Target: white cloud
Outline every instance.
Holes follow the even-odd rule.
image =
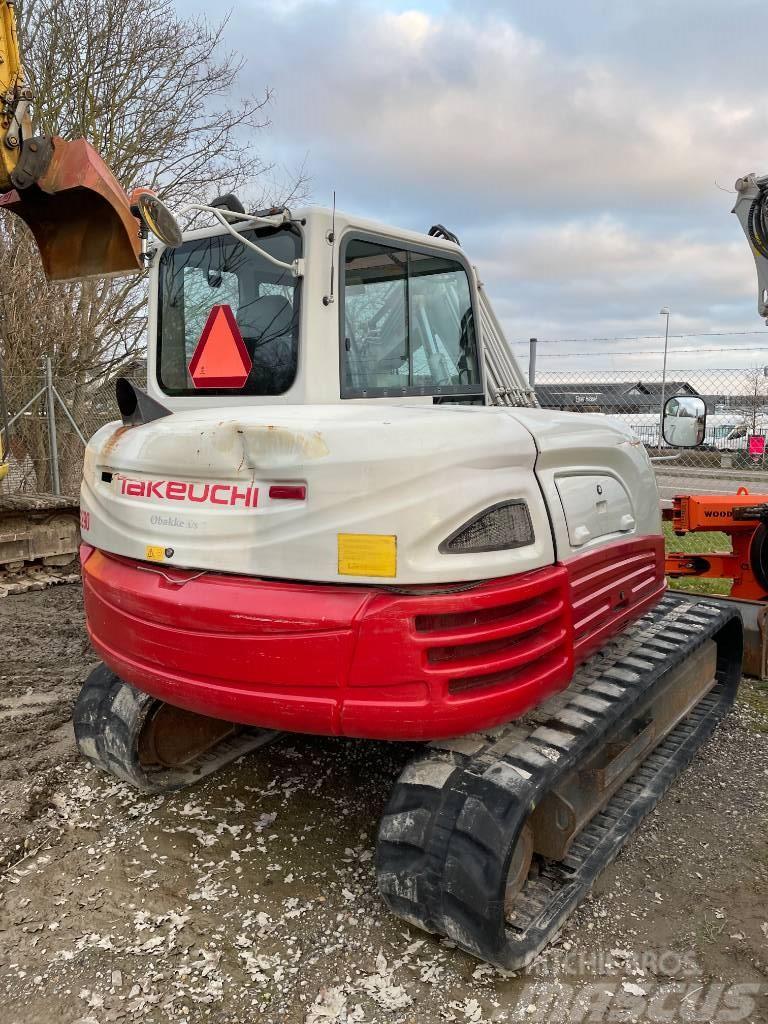
[[[700,0],[668,32],[668,5],[625,1],[607,24],[599,19],[603,3],[590,2],[591,16],[576,17],[570,4],[543,5],[522,29],[510,4],[481,3],[438,7],[413,0],[408,6],[347,0],[290,0],[290,18],[283,0],[251,0],[234,8],[229,42],[248,56],[252,89],[274,85],[276,98],[266,156],[291,166],[306,159],[317,201],[325,202],[335,187],[339,204],[420,230],[439,220],[458,232],[488,280],[507,327],[514,336],[647,332],[661,303],[673,304],[680,326],[757,328],[750,252],[730,211],[731,197],[720,191],[748,169],[768,169],[768,97],[759,77],[732,59],[724,69],[713,60],[723,37],[722,21],[690,23]],[[733,32],[753,36],[755,27],[747,17],[730,21],[729,54],[734,50]],[[702,60],[710,60],[710,74],[702,74]]]
[[[338,165],[346,175],[366,176],[372,194],[395,174],[398,190],[408,189],[415,198],[432,192],[480,196],[485,205],[591,206],[598,197],[613,205],[691,203],[710,195],[715,179],[736,180],[766,136],[765,104],[723,93],[714,82],[709,93],[654,87],[652,69],[642,82],[608,63],[552,52],[542,40],[531,38],[497,15],[479,19],[451,13],[432,15],[416,10],[399,13],[326,4],[320,8],[304,3],[304,17],[258,27],[262,42],[252,68],[277,86],[276,124],[283,143],[311,153],[324,173]],[[279,129],[290,124],[290,138]]]
[[[407,46],[420,49],[424,46],[434,28],[434,23],[428,14],[418,10],[410,10],[395,14],[383,13],[382,18],[383,26],[387,28]]]
[[[657,313],[662,304],[671,306],[673,334],[760,329],[760,321],[753,315],[756,299],[751,255],[739,238],[730,241],[682,232],[659,237],[606,214],[554,224],[517,224],[467,239],[469,249],[483,253],[478,265],[510,340],[519,341],[535,335],[540,338],[595,338],[658,335],[664,326]],[[601,365],[600,359],[584,359],[583,352],[604,351],[603,363],[610,368],[641,366],[643,350],[658,349],[658,344],[648,340],[630,344],[587,343],[560,347],[560,368]],[[734,352],[706,354],[711,366],[754,360],[755,354]],[[760,338],[729,338],[720,336],[713,342],[699,342],[719,348],[731,344],[760,344]],[[611,354],[614,349],[623,354],[615,366]],[[631,359],[625,355],[628,347],[639,354]],[[694,340],[674,344],[696,345]],[[699,360],[688,354],[690,364]]]
[[[752,294],[750,273],[752,265],[749,249],[739,239],[729,242],[708,240],[686,233],[658,238],[631,227],[611,215],[605,214],[592,219],[582,219],[525,229],[507,229],[490,248],[484,263],[486,272],[499,279],[535,282],[560,281],[564,287],[583,292],[586,287],[598,293],[605,288],[633,291],[641,283],[645,288],[651,281],[660,291],[700,285],[707,301],[732,295],[747,296]]]

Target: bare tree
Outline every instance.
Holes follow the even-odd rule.
[[[213,24],[204,18],[180,18],[171,0],[24,0],[20,13],[24,55],[36,94],[37,129],[41,132],[90,140],[127,190],[143,184],[153,188],[175,205],[227,191],[244,191],[246,199],[257,203],[272,196],[271,168],[263,163],[254,146],[255,136],[268,125],[269,89],[259,96],[234,97],[245,59],[222,46],[226,19]],[[19,408],[39,385],[42,357],[51,355],[57,381],[63,381],[76,418],[94,380],[110,376],[134,361],[144,345],[146,288],[142,277],[64,285],[45,281],[36,250],[24,226],[9,215],[0,219],[0,258],[4,271],[0,302],[0,355],[4,358],[11,407]],[[28,416],[16,429],[38,468],[38,486],[48,486],[45,470],[45,424]]]
[[[751,435],[758,433],[757,426],[758,417],[768,411],[768,379],[765,374],[764,366],[755,366],[745,371],[746,391],[743,399],[744,411]]]

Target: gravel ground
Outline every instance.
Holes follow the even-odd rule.
[[[109,1021],[323,1024],[346,1022],[627,1021],[768,1021],[768,695],[763,687],[745,683],[738,707],[600,882],[552,947],[519,977],[498,972],[387,915],[377,897],[372,863],[376,824],[392,782],[414,749],[396,745],[288,736],[188,791],[163,798],[145,798],[77,760],[68,716],[79,685],[94,662],[83,633],[79,586],[70,585],[0,600],[0,627],[5,638],[0,697],[0,1019],[5,1024],[105,1024]]]

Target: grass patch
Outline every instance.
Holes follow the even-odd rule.
[[[714,579],[691,577],[687,578],[668,578],[669,590],[690,591],[699,594],[726,597],[730,596],[731,586],[731,581],[726,579]]]
[[[683,536],[676,536],[670,522],[663,522],[663,528],[666,551],[682,551],[688,553],[726,552],[730,553],[732,549],[729,536],[721,532],[688,533]]]
[[[683,536],[676,536],[670,522],[664,522],[663,527],[665,542],[665,551],[670,552],[683,552],[693,554],[704,554],[714,552],[731,552],[730,538],[723,532],[689,533]],[[719,596],[728,596],[731,588],[731,579],[712,579],[697,577],[682,577],[669,580],[670,589],[684,590]]]

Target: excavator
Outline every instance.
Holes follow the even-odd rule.
[[[379,828],[376,857],[379,891],[393,913],[487,961],[512,971],[530,962],[549,941],[729,710],[741,676],[742,624],[736,609],[667,592],[659,495],[646,449],[629,428],[603,416],[541,409],[511,351],[482,282],[455,235],[440,225],[419,234],[327,208],[247,212],[232,198],[208,211],[212,224],[184,234],[180,245],[154,244],[150,271],[146,391],[122,378],[115,394],[122,419],[97,431],[86,449],[81,499],[83,589],[89,638],[102,662],[86,680],[74,709],[76,744],[91,764],[148,793],[179,789],[288,732],[424,743],[394,786]],[[701,443],[707,414],[701,409],[669,408],[663,427],[668,444]]]
[[[83,591],[89,637],[102,662],[86,680],[72,714],[79,752],[96,767],[150,794],[183,788],[287,732],[423,743],[395,784],[379,825],[376,861],[379,892],[394,914],[490,963],[515,971],[541,952],[730,709],[741,677],[743,630],[736,608],[667,592],[659,496],[649,455],[630,429],[606,417],[542,410],[513,355],[480,276],[454,233],[439,224],[420,234],[328,208],[248,211],[232,196],[196,209],[210,224],[182,234],[166,225],[150,254],[146,390],[123,378],[115,389],[121,419],[102,428],[87,445],[81,493]],[[668,445],[700,445],[707,425],[703,400],[685,406],[671,398],[662,423]]]
[[[86,680],[72,713],[78,749],[94,766],[148,793],[179,790],[287,732],[421,743],[392,790],[379,827],[376,862],[379,892],[394,914],[495,965],[516,970],[541,951],[731,708],[741,676],[742,626],[737,612],[702,598],[691,601],[666,591],[659,497],[646,450],[630,429],[603,417],[542,410],[512,353],[479,274],[454,234],[440,224],[421,234],[323,208],[246,210],[233,195],[193,207],[209,225],[182,233],[173,215],[156,196],[127,200],[88,145],[28,135],[25,78],[5,61],[5,207],[23,218],[36,236],[47,273],[58,278],[148,268],[147,386],[117,380],[119,419],[98,431],[86,447],[80,500],[81,560],[88,634],[102,662]],[[707,414],[696,408],[682,425],[670,407],[663,428],[677,446],[701,441]],[[16,52],[11,3],[5,3],[3,55]]]

